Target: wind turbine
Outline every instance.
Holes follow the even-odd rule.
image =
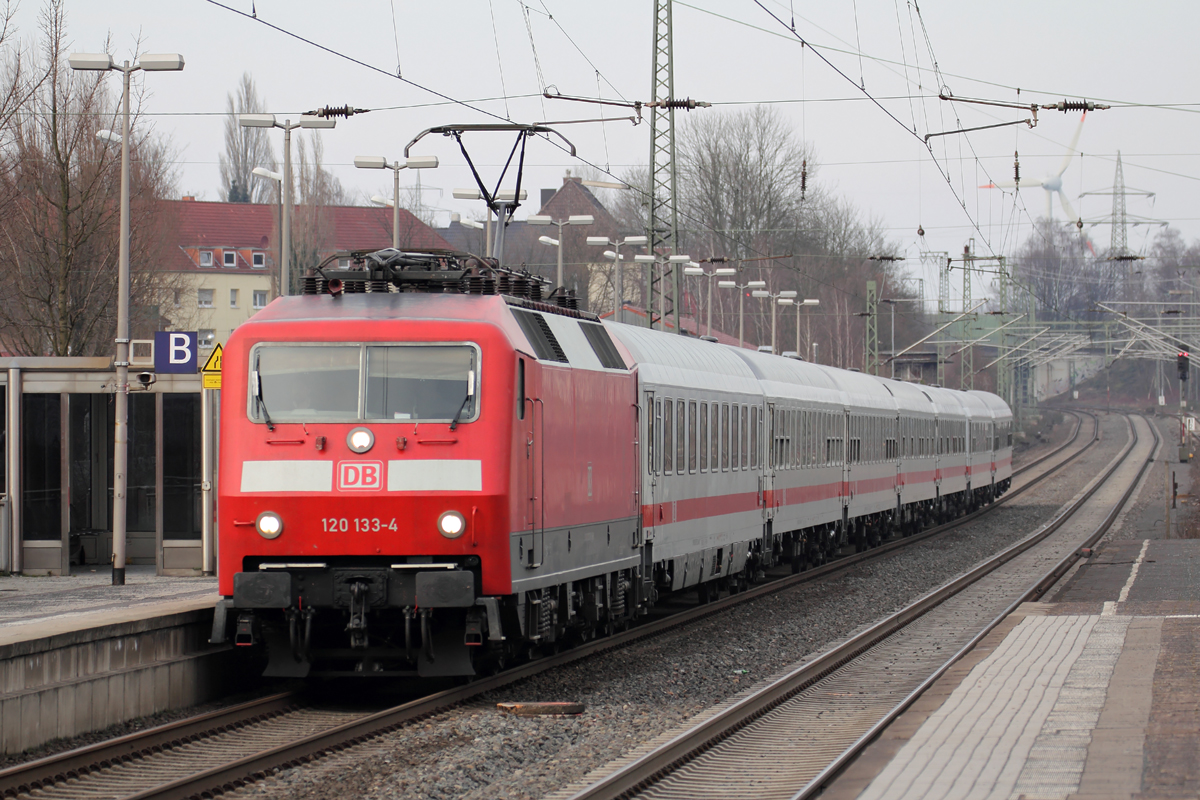
[[[1041,186],[1046,192],[1046,219],[1052,219],[1052,195],[1057,194],[1063,211],[1069,220],[1073,222],[1077,228],[1082,228],[1082,220],[1077,214],[1064,193],[1062,176],[1069,166],[1074,155],[1086,115],[1086,111],[1082,116],[1063,160],[1057,172],[1051,173],[1042,179],[1022,180],[1019,185],[1014,181],[993,182],[980,188],[1023,188],[1031,186]]]

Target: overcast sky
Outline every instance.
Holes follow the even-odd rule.
[[[770,102],[815,149],[818,181],[879,221],[915,268],[921,250],[960,252],[972,236],[979,252],[1010,253],[1028,237],[1033,220],[1045,213],[1045,191],[1035,186],[1013,193],[977,187],[992,180],[1012,180],[1014,150],[1026,180],[1058,171],[1081,115],[1043,110],[1033,131],[1023,125],[932,139],[932,156],[922,140],[927,133],[1025,119],[1029,112],[938,101],[939,81],[956,96],[1027,103],[1086,98],[1115,105],[1088,115],[1062,184],[1085,221],[1110,216],[1112,197],[1077,197],[1081,192],[1112,187],[1117,150],[1122,152],[1126,185],[1157,193],[1153,201],[1130,196],[1128,213],[1171,223],[1190,241],[1200,238],[1200,101],[1195,36],[1200,27],[1200,4],[1184,2],[963,2],[884,0],[824,3],[735,0],[693,0],[674,4],[675,92],[715,104],[691,116],[729,113],[755,103]],[[593,118],[600,107],[539,98],[544,84],[565,94],[647,101],[651,89],[651,1],[480,0],[434,3],[409,0],[224,0],[228,8],[202,0],[66,0],[69,40],[77,51],[97,51],[111,34],[114,57],[131,58],[139,36],[146,52],[182,52],[186,71],[149,75],[148,120],[173,141],[179,154],[180,191],[208,200],[219,199],[218,159],[227,94],[248,71],[280,118],[323,105],[349,104],[378,110],[344,121],[324,136],[327,165],[356,198],[391,193],[391,174],[353,168],[355,154],[401,158],[404,144],[431,125],[510,119],[523,122]],[[616,122],[560,126],[579,151],[577,160],[542,140],[529,144],[525,185],[532,190],[560,185],[564,171],[594,166],[617,174],[648,161],[649,126]],[[441,168],[423,173],[426,203],[442,210],[440,225],[452,211],[481,218],[483,204],[452,200],[451,188],[471,186],[470,174],[453,140],[429,137],[413,150],[440,158]],[[470,136],[471,156],[493,183],[512,140],[505,134]],[[22,38],[37,35],[39,2],[23,0],[17,18]],[[1128,230],[1131,249],[1143,249],[1158,229],[1142,226]],[[1100,248],[1109,245],[1108,225],[1088,229]],[[804,49],[789,28],[794,14],[795,30],[817,50]],[[537,212],[534,192],[520,215]],[[1055,199],[1053,217],[1066,218]],[[604,116],[629,114],[609,107]]]

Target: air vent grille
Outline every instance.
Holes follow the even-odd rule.
[[[580,321],[579,325],[603,367],[610,369],[628,369],[607,332],[601,324]]]
[[[513,313],[534,350],[534,353],[539,360],[553,361],[568,363],[567,356],[544,318],[540,313],[512,308]]]

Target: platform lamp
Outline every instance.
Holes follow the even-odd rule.
[[[728,267],[716,268],[710,272],[705,270],[698,264],[693,262],[684,268],[684,275],[706,277],[708,281],[707,300],[707,335],[712,337],[712,278],[717,277],[733,276],[737,274],[737,268]]]
[[[130,79],[134,71],[182,71],[185,59],[179,54],[142,55],[133,66],[128,60],[118,67],[110,54],[86,54],[74,53],[67,58],[71,69],[87,71],[120,71],[123,76],[122,109],[119,258],[118,273],[118,312],[115,365],[116,371],[114,434],[114,480],[112,585],[125,585],[128,466],[128,370],[130,351],[130,274],[129,167]]]
[[[495,254],[498,259],[502,259],[504,234],[503,227],[499,232],[496,243],[497,247],[493,247],[492,230],[492,209],[490,205],[487,210],[486,227],[486,256],[490,258]],[[498,191],[492,200],[503,203],[511,203],[518,200],[522,201],[527,198],[527,190],[521,189],[519,199],[513,191]],[[455,199],[464,200],[481,200],[485,199],[482,193],[475,189],[452,189],[452,195]],[[472,224],[466,227],[474,227]]]
[[[280,220],[280,263],[282,263],[282,256],[283,252],[282,245],[283,198],[282,190],[283,184],[283,174],[263,167],[256,167],[251,170],[253,175],[266,180],[271,180],[277,184],[277,192],[279,200]]]
[[[784,290],[774,294],[766,290],[756,290],[751,293],[753,297],[779,301],[784,299],[793,300],[797,296],[797,292],[793,290]],[[771,354],[777,353],[776,340],[776,335],[777,303],[771,303]]]
[[[614,261],[615,278],[614,295],[614,321],[621,321],[621,312],[624,306],[622,257],[619,250],[623,246],[645,246],[649,241],[647,236],[629,236],[622,239],[610,239],[606,237],[589,236],[586,240],[587,245],[591,246],[612,247],[613,251],[605,251],[604,255]]]
[[[777,299],[777,304],[782,306],[795,305],[797,310],[796,345],[796,352],[798,356],[803,357],[804,353],[800,346],[800,313],[803,308],[819,305],[819,299],[812,299],[806,298],[802,300],[795,299],[793,294],[793,297]],[[811,343],[811,336],[810,317],[805,313],[805,318],[809,323],[807,338]],[[815,362],[815,358],[811,359]]]
[[[653,278],[652,272],[655,264],[662,265],[663,284],[661,288],[665,289],[666,272],[665,267],[667,263],[680,267],[685,264],[694,263],[689,255],[672,255],[664,259],[660,256],[648,254],[634,256],[634,260],[647,266],[646,286],[647,306],[652,301],[652,293],[650,289]],[[659,291],[660,307],[660,323],[664,332],[666,328],[666,291]],[[652,327],[653,317],[651,308],[647,308],[647,327]],[[700,325],[697,319],[697,330]],[[680,302],[677,297],[676,302]],[[676,332],[682,333],[682,330]]]
[[[545,236],[539,237],[540,243],[556,246],[558,251],[557,261],[556,284],[560,288],[564,286],[562,241],[563,237],[563,226],[576,225],[580,226],[593,224],[595,220],[592,215],[571,215],[565,220],[554,220],[550,216],[538,215],[532,215],[527,218],[527,224],[537,226],[556,225],[560,231],[558,240]]]
[[[724,280],[718,282],[718,288],[731,288],[739,290],[739,348],[744,347],[744,306],[745,290],[748,289],[754,290],[761,289],[766,287],[766,282],[761,280],[749,281],[745,284],[739,284],[733,280]]]
[[[292,178],[290,147],[292,130],[297,128],[310,129],[330,129],[336,126],[336,119],[311,115],[301,115],[299,122],[293,123],[288,119],[281,123],[277,121],[275,115],[259,113],[247,114],[239,114],[239,123],[242,127],[259,128],[280,128],[284,130],[284,164],[281,199],[283,207],[281,226],[280,296],[290,295],[291,208],[292,204],[291,192]]]
[[[392,202],[393,210],[393,248],[399,250],[400,229],[399,184],[400,171],[407,169],[430,169],[439,167],[439,162],[437,156],[422,156],[410,157],[403,163],[396,161],[390,164],[384,157],[368,156],[355,156],[354,161],[355,168],[366,169],[391,169],[394,174],[394,189]]]

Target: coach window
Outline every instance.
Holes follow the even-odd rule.
[[[697,432],[698,428],[697,411],[697,401],[689,401],[688,406],[688,469],[689,473],[695,473],[697,468]]]
[[[750,424],[749,407],[744,405],[741,409],[741,465],[742,469],[748,469],[750,465],[749,455],[750,443]]]
[[[686,412],[687,410],[685,401],[680,400],[676,402],[676,420],[677,424],[675,441],[676,445],[676,456],[675,461],[678,474],[684,474],[686,467]]]
[[[708,438],[709,428],[708,421],[709,407],[707,402],[701,402],[700,407],[699,430],[699,468],[701,472],[706,472],[708,468],[708,460],[709,442]]]
[[[731,408],[731,466],[732,470],[736,471],[740,469],[739,422],[739,416],[741,407],[734,403]]]
[[[666,399],[663,406],[662,427],[662,451],[663,475],[669,475],[673,470],[674,459],[673,436],[673,403],[672,399]]]
[[[728,403],[722,403],[720,409],[721,421],[720,425],[721,455],[721,471],[728,471],[730,467],[730,408]]]
[[[715,472],[719,469],[719,404],[713,403],[711,406],[711,420],[710,431],[711,437],[710,460],[711,470]]]

